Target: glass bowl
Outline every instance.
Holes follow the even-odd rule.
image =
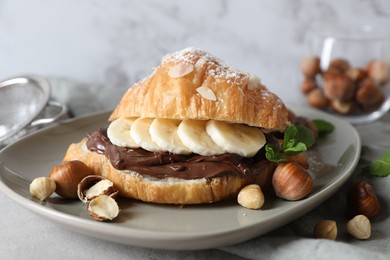
[[[301,85],[302,90],[304,81],[311,82],[323,91],[318,91],[326,98],[326,102],[317,107],[344,119],[355,125],[370,123],[380,118],[390,110],[390,45],[389,36],[386,31],[375,30],[370,26],[366,25],[356,29],[340,32],[310,32],[307,40],[308,52],[301,62],[301,68],[304,78]],[[305,93],[310,101],[311,90]],[[312,106],[316,106],[316,103],[308,101]],[[313,76],[313,69],[318,71]]]

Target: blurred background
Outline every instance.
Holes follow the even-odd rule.
[[[306,41],[309,31],[328,30],[348,31],[352,26],[368,24],[374,27],[380,27],[390,31],[390,0],[331,0],[327,1],[299,0],[295,1],[283,0],[268,1],[264,0],[217,0],[213,1],[203,0],[194,1],[172,0],[161,1],[155,0],[134,1],[124,0],[87,0],[83,1],[37,0],[28,1],[18,0],[0,0],[0,79],[22,74],[38,74],[49,78],[53,83],[55,98],[67,102],[72,100],[87,111],[114,107],[126,89],[152,72],[152,68],[158,65],[163,55],[190,46],[201,48],[219,57],[227,63],[238,69],[258,75],[266,86],[291,103],[302,103],[302,96],[297,89],[301,75],[299,71],[299,63],[302,56],[308,51]],[[82,98],[91,94],[96,95],[96,102],[85,104]],[[73,87],[74,91],[68,91]]]

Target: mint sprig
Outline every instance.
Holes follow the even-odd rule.
[[[379,177],[385,177],[389,175],[390,175],[390,150],[388,150],[384,152],[384,154],[379,159],[375,160],[369,165],[363,169],[364,172],[370,175],[376,176]]]
[[[269,161],[276,162],[281,162],[288,161],[288,156],[296,155],[298,153],[306,151],[314,144],[315,140],[313,132],[308,128],[304,126],[300,125],[290,125],[285,132],[282,146],[280,147],[275,144],[267,144],[265,148],[266,153],[266,157]]]

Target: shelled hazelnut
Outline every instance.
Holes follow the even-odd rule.
[[[323,71],[315,67],[321,62],[318,57],[313,56],[303,58],[301,64],[301,68],[304,78],[300,86],[302,93],[307,96],[308,104],[313,107],[324,110],[328,109],[336,113],[344,115],[351,115],[371,112],[379,109],[385,100],[383,85],[389,82],[390,78],[390,67],[388,63],[380,60],[374,60],[368,63],[364,68],[352,67],[348,60],[341,58],[336,58],[329,63],[327,70]]]
[[[313,234],[315,238],[324,239],[335,240],[337,237],[337,226],[336,221],[332,220],[322,220],[315,225],[313,232]]]

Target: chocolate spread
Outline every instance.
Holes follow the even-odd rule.
[[[106,156],[110,160],[113,167],[119,170],[131,170],[143,175],[148,175],[156,178],[175,177],[185,179],[211,178],[225,176],[231,176],[252,177],[260,174],[271,162],[265,160],[264,149],[261,149],[254,157],[246,158],[235,154],[227,153],[221,155],[209,156],[202,156],[197,154],[183,155],[174,154],[166,152],[150,152],[140,148],[119,147],[112,144],[107,136],[107,128],[103,128],[94,132],[88,136],[87,146],[89,150]]]

